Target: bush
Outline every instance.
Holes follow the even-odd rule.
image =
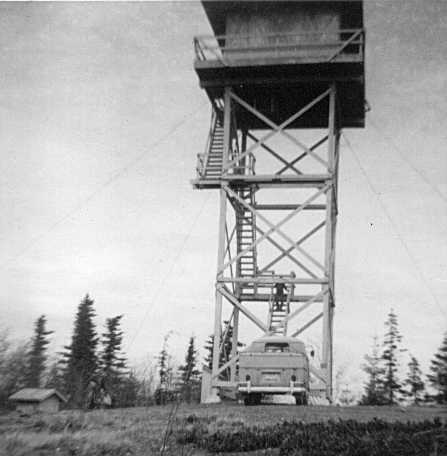
[[[263,428],[240,426],[233,429],[227,429],[210,432],[209,428],[204,422],[188,417],[183,430],[176,436],[179,444],[193,444],[212,453],[253,451],[278,447],[280,456],[425,456],[431,454],[447,455],[447,429],[439,420],[410,423],[391,423],[380,420],[374,420],[364,423],[351,420],[304,424],[299,422],[284,422]]]

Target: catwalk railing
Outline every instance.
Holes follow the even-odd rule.
[[[268,59],[291,58],[305,62],[363,62],[364,56],[364,29],[341,29],[336,31],[320,32],[309,32],[297,34],[229,35],[214,36],[210,35],[194,37],[194,47],[196,58],[199,62],[218,61],[225,65],[237,65],[240,60],[257,60],[261,62]]]

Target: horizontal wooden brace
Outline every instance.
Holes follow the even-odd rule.
[[[256,302],[269,302],[271,298],[271,294],[267,293],[255,293],[253,294],[241,294],[240,299],[241,301]],[[295,295],[290,297],[290,302],[306,302],[312,298],[312,295]],[[320,297],[313,302],[322,302],[324,298]]]
[[[256,204],[252,207],[257,210],[293,210],[303,205],[297,204]],[[326,210],[326,204],[309,204],[302,208],[305,210]]]
[[[225,181],[237,183],[274,183],[278,184],[287,183],[297,183],[301,184],[308,183],[316,185],[324,185],[326,182],[331,180],[333,176],[329,173],[325,173],[323,174],[312,174],[290,175],[263,174],[249,175],[239,175],[237,174],[223,175],[221,179]]]
[[[218,78],[202,79],[200,81],[200,87],[205,89],[210,88],[220,88],[225,86],[254,85],[264,85],[268,84],[269,87],[275,86],[282,87],[286,85],[290,85],[294,86],[298,83],[313,83],[317,82],[324,83],[341,82],[351,82],[364,83],[364,77],[354,74],[341,76],[340,75],[327,77],[321,76],[305,76],[283,77],[279,76],[270,78],[266,77],[262,77],[242,78],[232,77],[217,79]],[[211,66],[208,62],[204,63],[200,62],[196,62],[196,67],[207,67]],[[223,66],[222,64],[217,66]]]
[[[217,280],[218,283],[242,283],[271,284],[273,285],[277,283],[292,284],[327,284],[328,280],[326,277],[322,278],[282,278],[274,277],[273,279],[270,277],[236,277],[232,278],[222,277],[218,277]]]

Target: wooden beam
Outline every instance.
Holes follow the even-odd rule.
[[[262,331],[267,332],[268,329],[266,325],[261,321],[244,306],[239,302],[237,298],[232,295],[228,289],[224,286],[221,285],[216,287],[217,292],[223,296],[231,303],[235,306],[250,320],[259,327]]]
[[[272,128],[272,131],[263,136],[262,138],[252,145],[240,156],[238,158],[227,163],[224,169],[228,169],[240,160],[242,156],[247,155],[260,145],[276,134],[281,133],[310,155],[327,167],[327,163],[323,160],[306,146],[284,130],[286,127],[304,114],[323,99],[330,94],[330,89],[328,89],[309,103],[303,108],[280,124],[276,124],[267,117],[251,106],[239,97],[233,92],[231,92],[231,97],[239,104]]]
[[[257,210],[294,210],[303,205],[301,204],[256,204],[252,207]],[[323,204],[309,204],[302,210],[325,210],[326,206]]]
[[[278,256],[265,266],[264,267],[260,269],[260,273],[266,272],[270,268],[281,260],[287,252],[287,256],[293,249],[294,251],[295,247],[291,246],[282,254]],[[315,227],[297,241],[297,245],[302,243],[309,238],[325,225],[326,221],[323,221]]]
[[[214,375],[211,377],[215,378],[217,377],[224,371],[229,367],[236,363],[239,358],[239,355],[236,355],[233,359],[233,357],[219,368],[216,374],[212,374]],[[233,381],[235,380],[230,380]]]
[[[268,235],[267,240],[279,250],[282,252],[281,257],[282,259],[286,256],[301,269],[305,272],[310,276],[316,278],[314,277],[318,277],[308,268],[301,262],[292,255],[291,256],[290,252],[295,249],[291,248],[287,249],[289,250],[284,249],[281,245],[269,236]],[[263,235],[266,233],[256,225],[256,230]],[[258,272],[261,274],[265,272],[266,268],[262,268],[264,269]],[[298,241],[299,244],[304,242],[304,238]]]
[[[294,278],[296,279],[288,278],[282,278],[277,276],[273,276],[273,278],[269,277],[219,277],[217,280],[218,283],[243,283],[266,284],[271,284],[273,285],[277,283],[292,284],[319,284],[327,284],[328,282],[327,278]]]
[[[311,262],[316,265],[319,269],[324,270],[324,266],[319,263],[313,256],[309,254],[288,236],[278,228],[284,224],[292,218],[304,208],[307,205],[317,198],[322,194],[326,192],[329,186],[327,185],[321,189],[305,201],[302,206],[291,212],[279,222],[275,225],[272,223],[261,214],[255,210],[234,192],[228,187],[223,187],[229,195],[236,199],[245,207],[255,215],[265,222],[270,228],[264,235],[259,238],[252,244],[237,255],[233,260],[234,261],[242,256],[247,252],[251,250],[268,236],[274,232],[278,234],[282,237]],[[228,261],[223,267],[224,270],[229,265]]]
[[[263,143],[259,145],[263,148],[263,149],[267,151],[276,158],[284,164],[285,164],[287,168],[292,168],[295,173],[299,175],[303,174],[302,172],[293,166],[290,162],[285,159],[271,148],[265,144]],[[256,142],[260,141],[259,140],[256,136],[249,132],[247,133],[250,138]]]
[[[317,321],[323,317],[323,313],[319,313],[319,314],[304,325],[292,334],[292,337],[296,337],[304,331],[311,326]]]
[[[327,134],[326,136],[321,139],[311,146],[310,149],[312,151],[316,149],[325,142],[328,138]],[[308,155],[307,152],[305,152],[301,154],[296,158],[290,162],[290,165],[293,165],[297,163],[303,159]],[[283,172],[287,170],[289,166],[285,166],[276,173],[274,174],[279,175],[283,173]]]
[[[313,174],[291,175],[275,175],[267,174],[245,175],[232,174],[223,176],[222,180],[231,182],[232,183],[239,183],[240,180],[243,185],[252,183],[256,184],[267,183],[274,184],[295,183],[301,185],[307,183],[317,186],[323,185],[332,179],[332,174]]]
[[[289,321],[294,318],[306,309],[312,304],[315,302],[318,302],[326,295],[327,291],[326,289],[320,292],[316,295],[314,296],[296,310],[288,315],[284,318],[284,323]]]
[[[217,270],[220,272],[225,261],[225,247],[226,241],[225,237],[226,229],[227,199],[225,190],[221,187],[220,192],[219,234],[218,246]],[[219,366],[221,330],[222,312],[222,295],[216,291],[215,294],[215,311],[214,330],[213,353],[212,373],[217,372]],[[223,164],[228,160],[230,134],[231,106],[230,89],[225,87],[224,104],[224,137]],[[218,276],[222,273],[218,272]]]
[[[313,375],[318,379],[324,383],[326,383],[326,381],[324,377],[324,375],[320,370],[315,367],[311,365],[308,367],[312,375]]]

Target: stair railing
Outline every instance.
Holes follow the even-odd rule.
[[[269,302],[269,307],[268,322],[267,326],[270,332],[272,328],[273,304],[274,304],[274,286],[271,287]]]
[[[212,111],[209,131],[205,148],[205,153],[197,153],[197,164],[196,168],[198,176],[202,178],[205,177],[206,172],[206,168],[210,151],[215,130],[217,123],[217,114],[214,108]]]

